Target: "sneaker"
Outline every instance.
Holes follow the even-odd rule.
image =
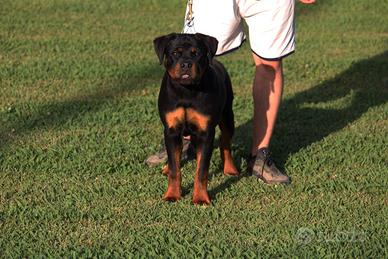
[[[279,184],[277,183],[289,184],[291,181],[290,177],[286,175],[279,171],[271,157],[268,148],[259,148],[257,154],[257,155],[250,158],[248,162],[248,174],[253,175],[262,180],[267,184]]]
[[[165,147],[163,143],[163,148],[155,154],[152,155],[147,158],[145,162],[149,167],[155,166],[166,163],[168,158],[167,152]],[[182,159],[185,160],[190,160],[195,158],[195,148],[193,144],[192,144],[190,140],[183,139],[182,155]]]

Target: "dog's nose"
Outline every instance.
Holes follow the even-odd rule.
[[[181,63],[181,68],[183,69],[187,69],[192,67],[192,63],[188,62],[183,62],[185,63]]]

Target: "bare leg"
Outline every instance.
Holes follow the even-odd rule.
[[[251,152],[252,156],[256,154],[258,148],[268,147],[270,143],[271,138],[275,124],[278,111],[281,99],[283,87],[283,81],[282,60],[277,60],[271,61],[265,60],[254,54],[253,55],[256,67],[255,76],[253,84],[254,113],[253,120],[253,140]]]
[[[298,0],[302,3],[307,4],[313,4],[317,1],[313,0]]]

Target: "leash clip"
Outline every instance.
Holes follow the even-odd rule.
[[[193,20],[193,10],[192,8],[193,4],[193,0],[188,0],[188,8],[189,8],[186,18],[186,19],[190,24]]]
[[[184,33],[195,33],[194,23],[193,8],[192,9],[193,4],[193,0],[188,0],[188,11],[185,19],[186,21],[183,30]]]

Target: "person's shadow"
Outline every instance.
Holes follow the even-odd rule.
[[[332,133],[336,132],[358,119],[370,108],[386,103],[388,99],[388,51],[353,64],[346,70],[337,76],[309,89],[299,93],[289,99],[284,100],[280,109],[274,134],[272,138],[271,147],[272,151],[276,155],[275,159],[278,167],[284,170],[284,164],[291,155],[297,152],[301,149],[321,140]],[[252,120],[250,120],[237,127],[233,142],[239,147],[244,146],[246,150],[244,155],[241,151],[234,155],[237,160],[247,155],[251,143],[247,136],[252,134]],[[214,199],[218,193],[223,191],[241,179],[244,175],[243,171],[241,176],[232,178],[228,178],[220,185],[210,191],[210,195]]]

